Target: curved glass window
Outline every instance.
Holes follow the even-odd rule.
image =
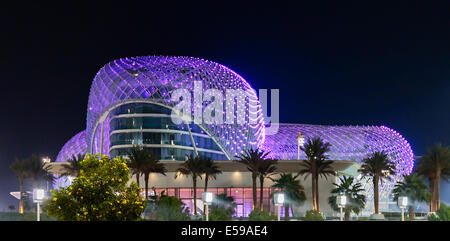
[[[193,150],[179,148],[182,146],[193,148],[192,140],[187,125],[183,124],[178,125],[172,122],[170,115],[171,111],[163,107],[156,105],[144,103],[133,103],[120,106],[111,112],[114,115],[110,122],[110,146],[111,150],[110,155],[113,157],[127,154],[128,148],[117,146],[126,145],[139,145],[143,144],[160,145],[164,145],[164,147],[146,147],[150,149],[163,160],[185,160],[188,155],[192,154]],[[222,152],[218,145],[198,126],[193,123],[189,125],[196,148],[200,155],[216,160],[227,160],[226,155],[216,152]],[[154,116],[144,115],[146,114],[155,114]],[[166,145],[174,145],[174,147],[169,147]]]
[[[171,115],[171,110],[162,106],[153,104],[137,103],[132,103],[124,105],[118,107],[111,112],[112,115],[130,114],[145,113],[150,113],[167,114]]]
[[[123,133],[115,133],[111,135],[110,140],[110,147],[118,145],[128,145],[151,144],[172,145],[187,146],[192,147],[191,137],[187,134],[173,133],[165,133],[143,132],[125,132]],[[212,150],[221,151],[211,138],[202,137],[198,136],[193,136],[194,141],[197,148],[207,149]]]
[[[121,117],[119,118],[115,118],[111,120],[110,124],[111,130],[126,129],[161,129],[182,130],[188,130],[184,125],[177,125],[173,123],[170,117]],[[194,131],[191,126],[191,131],[198,133],[205,133],[202,131]],[[201,129],[197,127],[196,129]]]

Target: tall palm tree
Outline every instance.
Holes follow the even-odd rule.
[[[277,166],[278,161],[273,159],[264,159],[259,166],[258,170],[260,182],[260,209],[262,212],[263,208],[263,196],[264,180],[267,178],[271,178],[269,177],[276,173],[277,168],[276,164]]]
[[[399,196],[407,196],[409,200],[409,216],[411,220],[414,220],[415,215],[414,210],[416,202],[424,202],[430,200],[430,194],[428,191],[428,187],[421,177],[415,173],[408,176],[404,176],[404,180],[402,182],[398,182],[393,190],[394,198],[397,202]]]
[[[205,183],[204,188],[204,192],[206,192],[208,187],[208,183],[209,179],[216,179],[216,177],[217,175],[222,173],[222,172],[216,164],[209,158],[203,158],[201,157],[203,173],[205,175],[205,179],[204,181]]]
[[[143,176],[144,174],[145,196],[145,197],[148,201],[148,191],[149,177],[151,173],[157,173],[161,174],[165,176],[166,175],[165,173],[167,170],[163,163],[161,163],[159,159],[155,156],[151,150],[147,149],[142,149],[145,154],[145,160],[144,158],[141,168],[140,166]]]
[[[435,199],[434,192],[435,194],[435,187],[434,189],[435,183],[435,172],[432,167],[432,165],[427,165],[424,161],[422,157],[421,159],[419,159],[415,166],[415,172],[422,176],[426,177],[428,181],[430,194],[430,200],[429,202],[430,212],[434,212],[437,211],[435,207],[436,204]]]
[[[340,180],[339,184],[333,183],[335,187],[331,192],[332,195],[329,197],[328,201],[330,205],[335,211],[339,211],[339,208],[337,204],[337,195],[345,195],[347,199],[347,203],[344,208],[345,218],[346,221],[349,221],[351,212],[360,213],[365,206],[366,202],[365,200],[366,198],[364,194],[365,190],[359,182],[353,177],[348,177],[344,176],[339,178]]]
[[[205,181],[204,188],[204,192],[207,192],[208,184],[209,179],[216,179],[216,177],[217,175],[222,173],[222,172],[219,168],[211,159],[212,158],[201,158],[202,162],[202,165],[203,173],[205,176],[204,183]],[[204,205],[204,210],[206,209],[206,205]]]
[[[143,165],[148,157],[148,153],[144,147],[140,145],[135,145],[127,151],[127,155],[128,159],[127,165],[129,168],[132,174],[136,176],[136,181],[140,189],[140,179],[141,175],[143,172]]]
[[[67,160],[68,163],[67,163],[63,165],[65,170],[63,174],[60,176],[73,176],[75,177],[79,175],[81,168],[81,161],[83,161],[85,155],[81,154],[79,154],[76,156],[73,155],[71,159]]]
[[[247,169],[251,172],[252,183],[253,199],[253,209],[255,209],[257,205],[257,178],[259,175],[259,167],[262,163],[267,157],[269,153],[270,152],[265,152],[258,149],[256,149],[250,148],[252,149],[245,150],[241,155],[237,156],[238,160],[235,160],[239,163],[246,165]]]
[[[33,184],[36,188],[39,184],[38,185],[39,180],[44,180],[49,182],[54,183],[55,178],[54,177],[49,171],[50,166],[45,166],[45,162],[44,164],[40,156],[36,154],[32,154],[31,158],[26,159],[26,164],[28,167],[28,177],[32,179],[33,179]]]
[[[335,171],[331,167],[332,161],[328,160],[328,155],[325,154],[330,151],[331,144],[325,142],[319,137],[315,137],[307,140],[306,144],[300,149],[307,155],[307,159],[302,161],[300,165],[302,169],[297,173],[300,175],[305,175],[305,180],[311,174],[312,190],[312,194],[313,210],[316,210],[320,212],[319,199],[319,177],[322,177],[326,179],[329,175],[335,176]]]
[[[300,180],[297,180],[298,175],[294,176],[290,173],[280,173],[279,178],[274,180],[271,178],[274,182],[272,187],[280,189],[280,192],[284,193],[286,198],[284,205],[285,211],[285,220],[288,221],[289,219],[289,206],[291,209],[293,204],[302,202],[306,200],[306,195],[304,191],[304,187],[301,185]]]
[[[176,178],[181,175],[185,175],[190,176],[192,177],[193,185],[194,211],[194,215],[198,214],[197,213],[197,180],[198,176],[201,180],[201,176],[203,172],[203,164],[200,156],[198,154],[195,158],[193,154],[192,154],[190,155],[189,155],[187,160],[182,164],[180,168],[177,169],[177,173],[175,174],[175,178]]]
[[[28,178],[28,167],[25,159],[20,159],[16,158],[12,164],[10,165],[10,169],[16,174],[19,179],[19,188],[20,192],[19,205],[19,210],[18,210],[20,214],[23,214],[24,210],[23,204],[24,188],[24,179]]]
[[[434,212],[438,210],[440,206],[440,183],[441,179],[448,182],[450,175],[450,148],[441,144],[442,143],[437,143],[432,147],[428,149],[428,153],[421,158],[418,162],[416,166],[416,170],[419,175],[422,175],[428,178],[431,192],[430,211]]]
[[[384,151],[379,152],[375,152],[370,155],[362,161],[362,165],[358,171],[364,176],[372,178],[374,194],[374,208],[375,214],[379,214],[379,183],[383,181],[383,179],[389,179],[389,176],[395,174],[395,167],[393,163],[389,159]]]

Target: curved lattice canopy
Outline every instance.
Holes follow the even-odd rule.
[[[331,144],[331,149],[328,155],[330,160],[336,160],[353,161],[359,163],[370,154],[376,151],[386,151],[390,160],[396,165],[396,174],[393,181],[402,179],[402,175],[407,175],[411,173],[414,165],[414,156],[411,148],[408,142],[397,132],[385,126],[328,126],[316,125],[294,124],[280,124],[278,133],[274,135],[267,135],[262,148],[266,151],[270,151],[270,157],[282,160],[297,160],[298,148],[297,136],[299,132],[304,135],[304,139],[315,137],[320,137],[325,141]],[[395,182],[384,182],[381,188],[387,191],[391,190]],[[304,152],[300,151],[300,159],[306,159]],[[371,189],[371,183],[368,183],[367,189]]]
[[[67,161],[73,157],[73,156],[77,156],[78,154],[82,154],[82,155],[86,154],[87,150],[86,133],[86,131],[82,131],[74,136],[63,146],[58,155],[55,161],[58,162],[63,162]]]
[[[257,109],[260,105],[255,91],[244,79],[233,71],[224,66],[214,62],[197,58],[186,57],[147,56],[149,57],[134,57],[115,60],[105,65],[96,75],[91,88],[88,105],[87,124],[87,134],[89,149],[93,152],[98,151],[99,147],[94,141],[100,135],[98,126],[102,115],[122,103],[128,103],[134,101],[147,101],[153,103],[157,103],[173,108],[177,103],[170,100],[172,92],[176,89],[186,89],[192,93],[194,86],[194,81],[201,81],[204,90],[212,88],[217,89],[223,93],[225,104],[226,89],[240,89],[246,92],[250,99],[246,105],[247,115],[250,107]],[[222,125],[198,123],[231,158],[246,148],[260,146],[264,137],[264,125],[261,111],[250,121],[257,124],[229,124]],[[109,151],[106,141],[104,147],[105,152]],[[227,107],[224,105],[224,112]],[[246,118],[247,123],[250,119]]]

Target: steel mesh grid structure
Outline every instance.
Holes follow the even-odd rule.
[[[77,156],[78,154],[82,154],[82,155],[86,154],[88,145],[87,146],[86,137],[86,132],[85,130],[73,136],[69,141],[66,142],[66,143],[62,148],[59,153],[55,161],[58,162],[63,162],[67,161],[73,157],[73,156]]]
[[[102,116],[113,108],[122,104],[140,101],[144,102],[160,104],[169,108],[174,107],[177,103],[170,101],[171,93],[177,89],[186,89],[192,92],[194,88],[194,81],[201,81],[203,89],[215,88],[223,93],[225,103],[227,89],[242,89],[248,95],[248,102],[245,106],[246,124],[214,124],[196,123],[222,148],[226,155],[230,158],[250,147],[260,147],[264,140],[264,125],[262,111],[253,116],[248,114],[251,109],[261,110],[260,105],[255,90],[240,76],[233,71],[224,66],[214,62],[197,58],[184,57],[146,56],[142,57],[125,58],[112,61],[101,68],[94,79],[91,89],[88,103],[87,126],[88,151],[95,153],[100,151],[100,128],[98,128]],[[103,151],[108,154],[109,144],[107,136],[109,121],[105,121]],[[194,114],[195,102],[191,108]]]
[[[341,160],[359,163],[370,154],[376,151],[385,151],[390,159],[395,165],[396,169],[395,174],[391,181],[383,182],[380,186],[384,192],[380,193],[381,198],[386,197],[390,192],[396,182],[403,179],[403,175],[408,175],[412,172],[414,164],[414,155],[408,142],[397,132],[385,126],[329,126],[317,125],[295,124],[279,124],[279,129],[277,134],[273,135],[267,135],[262,148],[266,151],[270,151],[269,157],[281,160],[297,160],[298,150],[297,135],[300,131],[306,139],[318,136],[331,145],[328,159],[337,161]],[[372,184],[370,180],[366,179],[363,183],[368,191],[367,195],[370,201],[373,197]],[[306,158],[304,152],[300,151],[300,161]]]

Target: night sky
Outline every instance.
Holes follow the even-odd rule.
[[[385,125],[400,132],[410,143],[416,155],[424,154],[427,147],[438,141],[450,145],[450,17],[448,5],[415,4],[410,1],[396,4],[362,5],[325,2],[316,5],[280,3],[263,5],[259,2],[245,5],[243,0],[233,5],[227,1],[197,4],[189,1],[164,5],[155,3],[149,5],[133,4],[128,2],[117,3],[62,6],[25,4],[16,7],[2,8],[0,16],[1,45],[0,80],[2,84],[0,130],[0,211],[12,204],[19,205],[9,192],[18,190],[18,180],[8,167],[15,157],[23,158],[35,153],[49,156],[54,160],[63,144],[75,134],[85,129],[87,104],[90,85],[96,73],[104,64],[117,58],[148,55],[167,55],[200,57],[220,63],[232,69],[249,81],[254,88],[280,89],[280,122],[290,123],[341,125]],[[450,188],[446,184],[441,191],[444,200],[450,202]]]

